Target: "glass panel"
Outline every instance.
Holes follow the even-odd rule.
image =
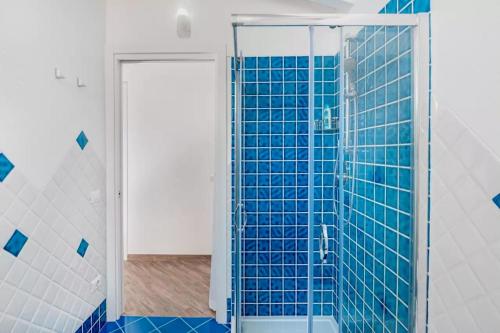
[[[344,29],[344,80],[345,146],[342,147],[345,161],[344,208],[343,213],[344,225],[342,262],[343,270],[342,297],[340,301],[342,309],[342,332],[410,332],[413,301],[413,247],[414,241],[413,222],[414,218],[413,207],[413,122],[412,27],[367,27]]]
[[[240,28],[238,38],[239,49],[246,55],[241,64],[241,85],[240,134],[236,136],[235,76],[233,71],[233,147],[241,144],[241,149],[233,149],[233,160],[241,153],[241,174],[233,179],[233,206],[237,223],[243,225],[240,244],[233,232],[233,309],[241,315],[241,327],[236,330],[243,333],[289,332],[305,333],[362,332],[410,332],[412,327],[414,298],[414,222],[413,55],[412,27],[375,27],[315,27],[313,35],[314,52],[311,65],[308,27],[286,27]],[[241,198],[237,199],[237,180],[240,180]]]
[[[338,332],[338,313],[339,305],[338,298],[339,266],[338,201],[338,192],[336,181],[338,177],[338,142],[339,130],[338,126],[340,82],[340,48],[341,28],[315,27],[313,36],[314,46],[314,138],[313,142],[314,152],[313,166],[314,170],[314,185],[312,190],[314,194],[313,216],[314,216],[313,240],[314,250],[312,255],[313,271],[313,319],[312,328],[315,333],[323,332],[327,333]]]
[[[242,220],[247,222],[241,237],[241,328],[244,333],[287,332],[307,332],[308,298],[308,154],[309,54],[309,31],[304,27],[243,28],[238,31],[239,48],[245,55],[242,70],[241,148],[242,161],[241,184]]]

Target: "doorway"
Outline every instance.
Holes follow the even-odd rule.
[[[123,286],[125,315],[144,316],[194,317],[211,317],[215,314],[209,307],[210,273],[211,269],[214,193],[214,169],[215,62],[205,60],[172,60],[168,61],[145,61],[124,62],[121,69],[122,159],[122,172],[123,196],[122,201],[123,239]]]

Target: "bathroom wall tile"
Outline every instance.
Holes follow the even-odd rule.
[[[78,144],[82,150],[84,149],[88,142],[88,139],[84,132],[82,130],[78,136],[76,140]]]
[[[494,302],[494,298],[500,291],[500,260],[495,254],[495,244],[500,244],[500,212],[492,200],[500,185],[497,178],[500,160],[451,110],[435,109],[436,119],[433,123],[433,149],[432,153],[433,167],[432,173],[433,203],[431,214],[432,238],[430,266],[431,285],[429,300],[429,323],[431,332],[448,332],[446,326],[441,326],[443,322],[453,322],[457,331],[470,327],[477,331],[494,331],[494,325],[498,324],[500,312]],[[441,237],[434,232],[437,223],[443,218],[448,220],[447,228],[451,235],[446,237],[448,244],[440,247]],[[437,302],[442,302],[446,305],[440,312]],[[453,255],[449,252],[459,248],[460,255]],[[448,268],[442,270],[440,257]],[[463,269],[466,273],[457,275],[457,269]],[[441,143],[441,149],[436,149],[435,141]],[[442,283],[443,279],[453,286],[446,286]],[[449,293],[450,287],[459,293]],[[461,314],[459,319],[457,313]]]
[[[308,56],[290,57],[280,57],[266,57],[257,57],[244,62],[249,65],[244,72],[243,121],[243,155],[244,163],[243,184],[243,201],[247,214],[248,225],[243,240],[243,313],[248,316],[257,315],[306,315],[308,263],[307,202],[308,186],[308,91],[309,85]],[[323,221],[329,225],[329,234],[334,237],[334,219],[331,211],[333,186],[333,146],[335,141],[330,133],[320,134],[314,136],[318,147],[331,149],[321,149],[316,156],[315,168],[320,179],[315,190],[315,222]],[[315,314],[336,315],[336,272],[333,255],[325,265],[318,262],[315,271]],[[331,103],[337,93],[335,69],[338,64],[337,57],[315,57],[315,71],[321,74],[314,83],[322,85],[315,95],[316,106],[321,118],[321,105]],[[271,79],[270,89],[263,86]],[[319,232],[315,240],[315,244],[319,242]],[[314,253],[315,261],[320,254]],[[331,248],[337,246],[332,241]],[[272,69],[268,75],[269,64]]]
[[[28,239],[27,236],[18,230],[15,230],[14,232],[9,239],[4,247],[4,250],[10,253],[16,257],[19,255],[24,246]]]
[[[105,201],[91,204],[88,199],[91,190],[99,190],[105,194],[105,175],[104,166],[99,162],[91,145],[87,142],[83,151],[78,143],[73,141],[65,159],[47,186],[42,189],[38,189],[28,182],[22,174],[22,166],[17,165],[0,185],[0,246],[0,293],[2,300],[0,307],[0,331],[5,332],[29,330],[35,332],[74,332],[92,313],[104,298],[105,286],[101,286],[95,293],[91,292],[90,282],[99,274],[105,282]],[[28,237],[17,257],[4,250],[8,243],[8,238],[3,235],[5,231],[9,237],[16,230]],[[84,237],[90,244],[84,259],[76,253],[79,242]]]
[[[411,180],[414,168],[411,153],[413,149],[413,106],[411,92],[411,85],[413,74],[409,68],[401,71],[398,67],[400,62],[411,61],[411,29],[407,27],[396,29],[381,27],[365,27],[357,34],[357,39],[351,46],[350,56],[358,62],[357,83],[358,88],[365,81],[371,83],[358,90],[357,106],[358,128],[355,134],[353,120],[350,125],[350,148],[354,145],[353,136],[358,135],[358,156],[354,166],[352,152],[348,151],[344,155],[350,175],[356,170],[355,184],[351,203],[351,181],[345,185],[346,193],[344,256],[345,281],[343,298],[344,314],[342,325],[344,332],[383,331],[408,332],[410,324],[409,305],[414,297],[409,287],[411,283],[411,264],[408,259],[413,247],[414,233],[407,227],[413,223],[412,198],[413,186]],[[391,0],[383,11],[397,14],[399,2]],[[359,286],[368,285],[365,290],[370,292],[364,295],[363,303],[358,300]],[[371,62],[369,70],[364,71],[363,66]],[[351,204],[353,208],[351,217],[347,211]]]
[[[14,168],[14,164],[2,153],[0,153],[0,182],[3,182],[11,172]]]

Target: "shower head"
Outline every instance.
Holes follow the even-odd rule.
[[[354,78],[356,74],[357,70],[357,62],[354,58],[350,57],[349,57],[345,59],[344,64],[344,69],[347,74],[352,78]]]
[[[357,61],[352,57],[347,57],[344,61],[344,70],[347,75],[347,87],[346,96],[349,97],[353,97],[357,96],[357,91],[355,81],[356,83],[357,77]]]

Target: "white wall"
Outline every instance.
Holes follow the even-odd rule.
[[[253,56],[305,56],[309,55],[309,27],[247,27],[238,30],[238,45],[239,51],[244,57]],[[340,44],[340,29],[331,29],[328,27],[315,27],[314,32],[314,54],[320,56],[334,55],[338,53]]]
[[[494,0],[488,0],[475,3],[468,1],[438,0],[432,2],[432,87],[434,103],[432,118],[431,240],[430,297],[430,332],[497,332],[500,325],[500,211],[491,200],[500,190],[500,62],[500,47],[498,43],[498,15],[500,3]]]
[[[100,159],[104,162],[104,113],[103,109],[104,89],[103,59],[104,51],[104,5],[102,1],[52,0],[42,3],[34,3],[28,0],[11,2],[1,1],[0,22],[0,110],[2,114],[0,125],[0,146],[23,170],[31,182],[38,187],[45,186],[54,171],[61,162],[66,151],[81,130],[85,130]],[[66,76],[66,80],[54,80],[54,67],[59,67]],[[88,85],[85,89],[77,89],[75,85],[77,75],[82,77]]]
[[[128,125],[125,133],[128,145],[123,148],[127,151],[127,178],[128,234],[128,254],[212,255],[214,146],[215,90],[215,64],[209,61],[175,61],[157,63],[132,63],[123,65],[123,79],[127,84],[126,116]]]
[[[227,156],[227,110],[226,81],[227,77],[226,66],[226,56],[232,54],[232,28],[230,22],[230,13],[296,13],[333,11],[331,8],[301,0],[214,0],[210,1],[196,0],[188,1],[146,0],[142,1],[128,0],[107,0],[106,5],[107,12],[106,21],[106,109],[109,123],[112,129],[114,106],[113,70],[114,66],[113,55],[117,53],[136,53],[167,52],[175,53],[194,52],[209,52],[217,55],[216,89],[217,93],[215,128],[215,195],[214,218],[214,242],[225,245],[214,249],[213,257],[215,261],[212,277],[217,283],[216,291],[217,319],[222,322],[226,320],[225,306],[227,298],[230,294],[230,270],[225,269],[230,262],[229,239],[227,232],[227,201],[229,197],[227,184],[230,167]],[[181,5],[190,12],[192,19],[192,35],[190,39],[179,39],[176,34],[176,12]],[[114,160],[108,160],[108,171],[114,171]],[[108,200],[114,199],[113,193],[108,193]],[[108,211],[108,218],[113,218],[113,211]],[[107,248],[114,249],[114,244],[109,243]],[[108,152],[114,151],[113,146],[108,146]],[[108,297],[114,297],[111,292]]]
[[[99,0],[51,0],[41,2],[21,0],[17,1],[0,1],[0,144],[0,150],[15,164],[15,168],[0,185],[0,331],[74,332],[105,298],[106,291],[105,282],[93,292],[91,281],[100,276],[105,276],[105,234],[104,103],[104,2]],[[4,251],[3,247],[16,228],[29,237],[18,258]],[[77,146],[75,139],[82,129],[90,141],[83,151]],[[84,258],[80,257],[76,251],[82,238],[90,243]],[[66,77],[66,80],[55,80],[54,67],[59,67]],[[87,83],[87,88],[76,88],[77,75]],[[89,198],[92,191],[100,191],[101,198],[91,202]]]

